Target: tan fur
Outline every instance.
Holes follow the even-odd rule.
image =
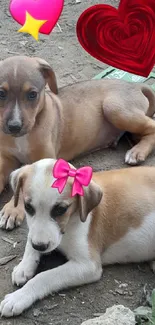
[[[107,147],[113,144],[120,135],[122,131],[127,131],[133,134],[138,134],[140,141],[131,150],[125,161],[130,164],[137,164],[145,160],[148,155],[155,146],[155,122],[151,118],[155,112],[155,97],[154,93],[147,85],[139,84],[133,84],[117,80],[93,80],[79,83],[59,89],[59,93],[57,97],[57,86],[55,74],[47,62],[38,58],[21,57],[12,57],[0,62],[0,88],[9,87],[8,92],[13,89],[14,97],[18,99],[18,104],[23,122],[23,127],[19,136],[27,135],[27,151],[22,162],[18,153],[18,148],[16,142],[17,138],[8,133],[6,126],[8,117],[14,108],[15,102],[11,97],[6,101],[0,100],[0,175],[5,175],[0,177],[0,191],[2,191],[11,171],[18,167],[20,163],[31,163],[44,158],[62,158],[70,160],[77,156],[87,152]],[[38,101],[28,102],[24,94],[32,88],[37,89],[40,96]],[[13,71],[16,66],[16,79]],[[49,87],[45,87],[47,82]]]
[[[129,228],[138,228],[142,223],[145,216],[155,210],[155,167],[133,167],[135,168],[109,171],[95,173],[93,179],[103,190],[103,197],[100,203],[93,211],[93,216],[90,228],[89,237],[89,241],[92,252],[93,255],[96,251],[101,254],[112,244],[120,240],[129,230]]]

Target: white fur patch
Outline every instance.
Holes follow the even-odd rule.
[[[15,106],[13,112],[12,120],[14,120],[20,123],[21,123],[21,112],[19,108],[18,101],[16,100]]]
[[[51,159],[44,159],[34,164],[35,169],[31,184],[31,188],[30,189],[32,204],[36,211],[35,214],[35,219],[27,214],[26,214],[29,231],[29,239],[35,244],[41,243],[48,244],[48,250],[50,251],[56,248],[60,243],[62,235],[60,231],[59,227],[55,221],[51,217],[51,212],[52,208],[56,202],[58,202],[59,197],[62,199],[60,194],[59,194],[57,189],[50,188],[53,181],[52,172],[52,161],[54,166],[55,161]],[[47,169],[50,164],[51,166],[51,173],[47,174]],[[49,185],[47,188],[47,178],[49,178]]]
[[[155,259],[155,212],[145,217],[144,221],[142,225],[136,229],[131,228],[131,230],[121,239],[117,242],[110,246],[104,253],[102,259],[103,265],[119,263],[141,262]]]
[[[91,214],[88,215],[86,220],[84,223],[80,221],[80,217],[78,212],[69,222],[66,233],[63,237],[59,247],[60,250],[70,259],[74,258],[76,260],[81,260],[79,261],[86,260],[90,260],[90,256],[88,240],[88,234],[91,221],[92,217]]]
[[[24,135],[24,136],[17,138],[15,138],[15,147],[13,148],[8,148],[8,150],[7,151],[14,156],[22,163],[24,164],[29,163],[28,155],[29,151],[29,147],[27,137],[27,135]],[[5,149],[6,151],[6,148]]]
[[[13,72],[14,78],[15,81],[17,77],[17,74],[18,64],[16,64],[15,63]]]

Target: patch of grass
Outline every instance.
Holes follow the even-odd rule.
[[[152,292],[152,314],[151,318],[148,323],[148,325],[155,325],[155,288]]]
[[[147,310],[149,309],[144,307],[137,308],[136,312],[135,310],[136,320],[136,324],[139,325],[155,325],[155,288],[152,292],[151,302],[152,304],[152,310],[150,307],[150,311]]]

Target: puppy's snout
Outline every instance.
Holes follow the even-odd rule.
[[[9,120],[7,124],[8,129],[10,133],[15,134],[17,134],[21,131],[22,127],[22,122],[15,121],[11,120]]]
[[[49,246],[49,242],[48,244],[41,243],[41,242],[36,244],[32,242],[32,247],[36,250],[43,252],[47,250]]]

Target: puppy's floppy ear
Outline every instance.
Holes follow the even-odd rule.
[[[21,174],[21,169],[23,168],[20,168],[16,170],[11,173],[10,178],[10,184],[14,193],[14,206],[15,208],[18,204],[19,199],[19,195],[21,188],[23,184],[23,178]]]
[[[22,167],[12,172],[10,176],[10,184],[14,193],[14,206],[15,208],[18,204],[20,191],[22,189],[24,181],[27,175],[26,171],[29,166],[28,165],[23,167]]]
[[[85,222],[88,215],[100,202],[102,198],[103,194],[103,193],[100,187],[93,181],[92,180],[88,187],[87,186],[84,190],[84,196],[80,196],[78,197],[79,203],[79,208],[80,218],[82,222]]]
[[[49,64],[49,63],[45,61],[46,60],[40,58],[36,58],[36,59],[39,64],[39,69],[43,75],[51,90],[54,94],[58,94],[58,91],[56,78],[55,74],[53,70]]]

